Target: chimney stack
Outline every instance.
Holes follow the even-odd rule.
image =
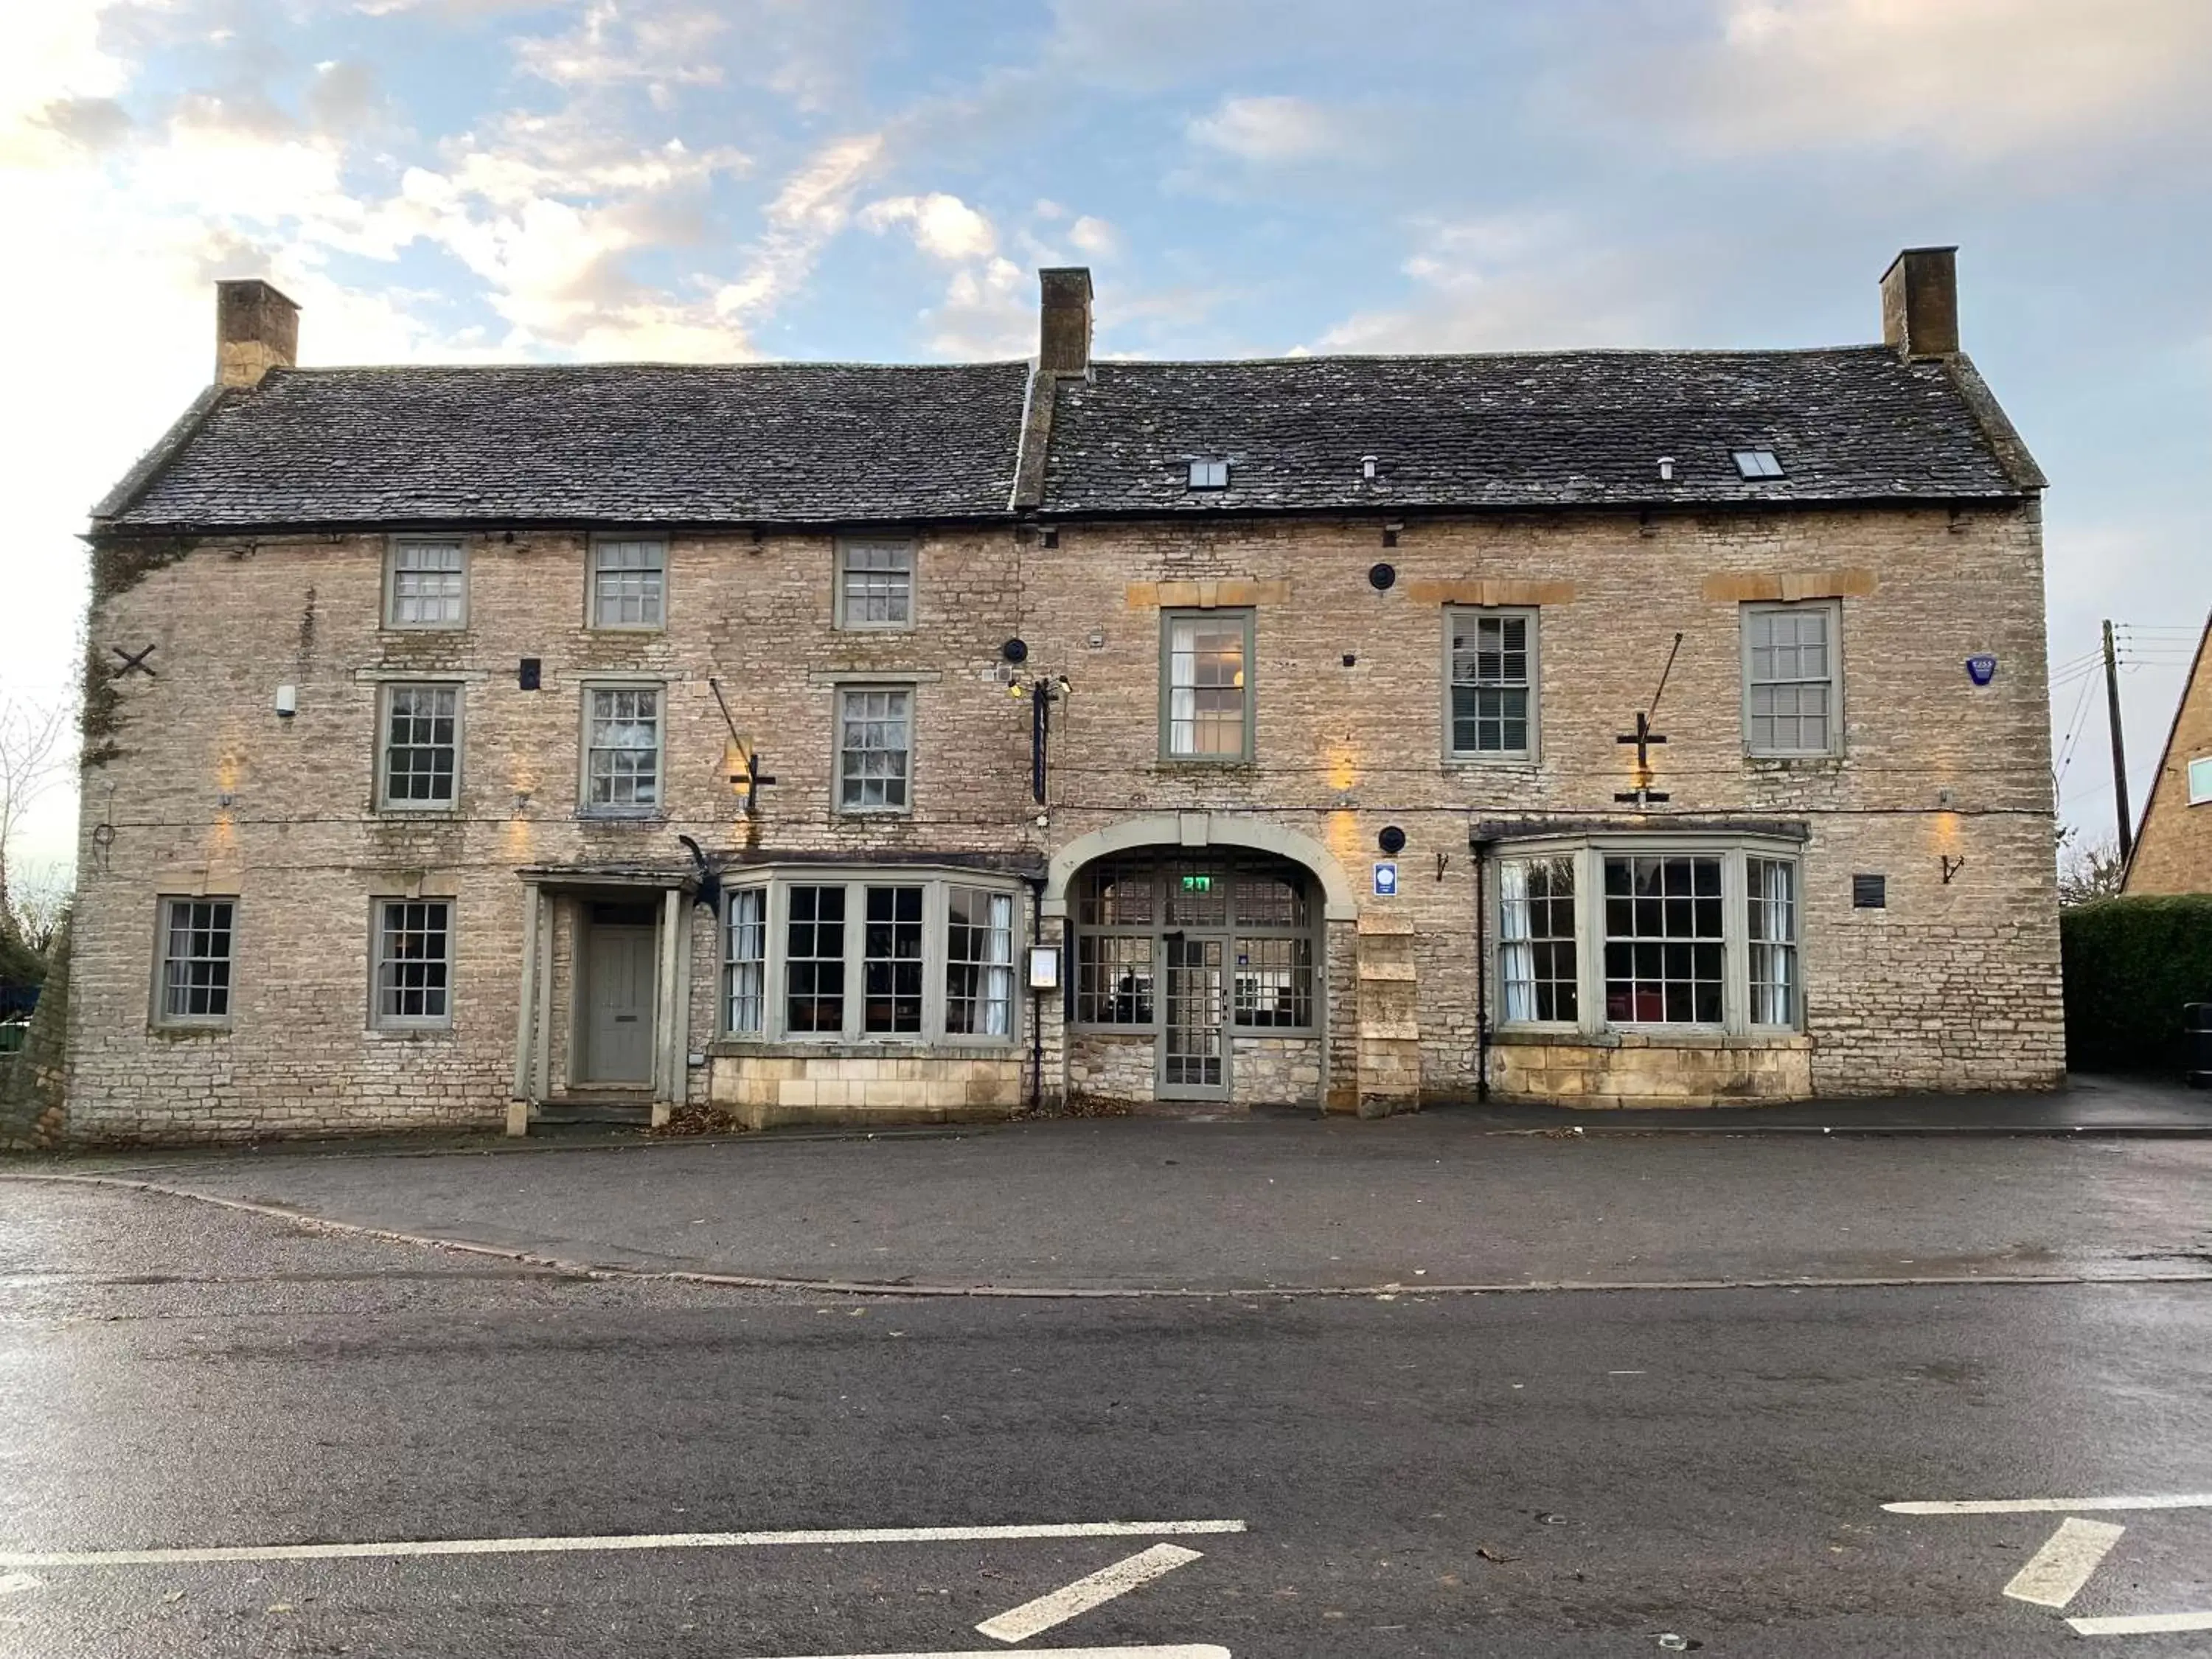
[[[1042,299],[1039,368],[1045,372],[1076,376],[1087,373],[1090,362],[1092,327],[1091,313],[1092,290],[1090,270],[1084,267],[1041,269]]]
[[[299,306],[270,284],[258,279],[237,279],[217,282],[217,343],[216,383],[222,387],[250,389],[257,386],[270,368],[295,366]]]
[[[1881,279],[1884,343],[1907,358],[1954,356],[1960,351],[1954,246],[1905,249],[1896,258]]]

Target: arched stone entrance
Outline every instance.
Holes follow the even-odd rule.
[[[1138,818],[1076,840],[1053,859],[1042,904],[1046,918],[1060,921],[1066,957],[1063,1050],[1066,1092],[1079,1099],[1292,1103],[1321,1107],[1330,1096],[1333,962],[1346,957],[1356,904],[1339,865],[1318,842],[1273,824],[1195,812]]]

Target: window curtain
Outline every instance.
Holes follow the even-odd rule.
[[[1534,963],[1528,889],[1528,865],[1522,861],[1505,861],[1498,866],[1502,985],[1505,1021],[1527,1021],[1534,1018]]]
[[[985,949],[983,1029],[986,1035],[1002,1037],[1010,1034],[1013,990],[1012,948],[1013,895],[1005,893],[989,894]]]

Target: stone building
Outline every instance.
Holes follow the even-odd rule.
[[[2196,650],[2127,865],[2123,891],[2130,895],[2212,894],[2212,618],[2209,618]]]
[[[742,1122],[990,1116],[1070,1101],[1283,1103],[1370,1115],[1484,1093],[1593,1105],[2054,1084],[2061,1068],[2038,471],[1958,344],[1952,252],[1905,252],[1881,280],[1883,344],[1780,352],[1611,351],[1196,362],[1093,361],[1089,273],[1046,270],[1035,363],[295,368],[296,307],[260,282],[220,284],[218,380],[96,511],[69,1085],[74,1138],[213,1138],[708,1108]]]

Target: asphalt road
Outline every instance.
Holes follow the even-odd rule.
[[[1717,1281],[1783,1278],[1904,1279],[2066,1274],[2116,1277],[2204,1273],[2212,1261],[2211,1140],[1492,1134],[1471,1114],[1439,1110],[1376,1122],[1306,1117],[1222,1123],[1139,1119],[1035,1122],[981,1132],[653,1144],[493,1153],[262,1151],[71,1163],[209,1195],[271,1203],[346,1223],[594,1266],[732,1273],[787,1279],[1020,1287],[1245,1289]]]
[[[185,1200],[86,1188],[3,1186],[0,1212],[0,1653],[58,1655],[794,1656],[1117,1650],[1180,1656],[1638,1655],[1670,1632],[1711,1656],[2167,1654],[2212,1652],[2212,1632],[2082,1638],[2066,1620],[2212,1610],[2212,1508],[2081,1513],[2123,1532],[2062,1612],[2002,1594],[2069,1513],[1906,1516],[1888,1501],[2212,1493],[2212,1285],[2012,1285],[1099,1303],[825,1298],[556,1276],[420,1249],[324,1236]],[[312,1559],[24,1562],[52,1553],[386,1541],[1102,1522],[1243,1522],[1235,1531]],[[974,1627],[1101,1569],[1167,1543],[1198,1553],[1139,1587],[1012,1644]]]

